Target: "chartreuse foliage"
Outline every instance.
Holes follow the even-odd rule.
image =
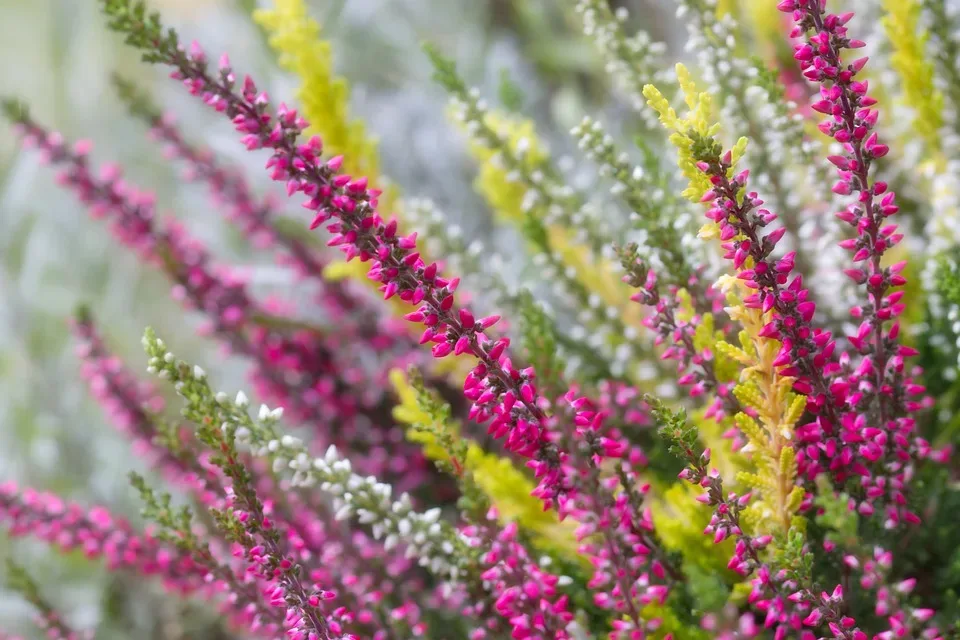
[[[653,501],[651,507],[657,532],[665,548],[682,556],[685,567],[692,565],[698,567],[708,574],[724,575],[728,571],[726,567],[731,553],[731,543],[715,544],[711,538],[703,533],[710,519],[710,512],[694,499],[699,493],[687,483],[675,482],[665,488],[658,500]]]
[[[494,110],[486,112],[485,124],[503,144],[502,150],[471,140],[468,149],[478,164],[479,170],[475,183],[476,190],[486,201],[497,218],[518,228],[533,246],[534,251],[559,255],[563,264],[575,270],[578,281],[592,293],[599,296],[606,304],[625,309],[625,298],[610,264],[592,259],[587,247],[577,241],[569,229],[562,224],[552,224],[543,218],[543,207],[530,205],[527,185],[519,179],[518,168],[511,168],[504,161],[505,152],[518,161],[522,171],[532,175],[549,171],[550,156],[545,146],[538,138],[532,121]]]
[[[300,83],[296,95],[302,112],[311,125],[307,133],[319,135],[323,139],[325,151],[330,155],[343,155],[343,172],[358,177],[365,176],[372,184],[384,189],[380,199],[381,211],[395,212],[397,194],[380,172],[377,142],[368,132],[363,121],[352,118],[349,108],[349,85],[347,80],[334,72],[331,44],[322,37],[320,25],[309,16],[304,0],[273,0],[271,7],[254,11],[254,20],[266,30],[270,45],[277,55],[280,66],[297,77]],[[332,263],[324,274],[329,278],[352,277],[367,283],[365,266],[358,261]],[[397,302],[395,306],[398,312],[404,308]]]
[[[571,561],[577,561],[576,541],[572,533],[577,524],[568,520],[560,523],[554,511],[544,511],[540,502],[530,495],[535,486],[531,478],[513,465],[510,460],[489,452],[461,435],[460,426],[451,416],[450,408],[425,386],[423,380],[415,369],[406,372],[396,369],[390,372],[390,380],[400,400],[393,410],[393,416],[399,422],[408,426],[407,435],[409,439],[422,445],[425,455],[441,465],[444,470],[458,478],[469,473],[477,490],[490,505],[495,506],[504,522],[515,522],[530,534],[535,544],[543,550],[563,554]]]
[[[645,85],[644,94],[650,106],[658,113],[661,123],[672,132],[669,138],[678,151],[678,164],[684,177],[689,181],[689,186],[683,191],[683,196],[694,202],[698,202],[711,187],[709,180],[705,173],[698,169],[695,150],[698,144],[717,144],[714,139],[720,130],[720,124],[712,123],[713,97],[708,93],[699,91],[687,68],[682,64],[676,64],[676,73],[688,112],[683,118],[679,117],[667,98],[654,85]],[[747,142],[746,138],[740,138],[733,149],[733,164],[743,156]]]
[[[883,0],[883,6],[887,13],[882,21],[893,50],[890,61],[899,76],[903,91],[902,100],[914,110],[913,130],[923,137],[928,153],[936,156],[942,149],[940,131],[944,123],[943,111],[944,97],[934,83],[934,64],[926,54],[927,34],[920,26],[922,6],[920,0]]]
[[[424,47],[435,67],[434,79],[450,93],[454,102],[449,114],[470,137],[468,149],[480,168],[474,187],[486,201],[497,218],[517,228],[528,242],[534,253],[543,255],[550,261],[559,258],[560,268],[575,273],[576,288],[582,288],[588,297],[595,296],[618,311],[618,317],[636,321],[635,309],[625,297],[613,264],[598,254],[597,244],[609,244],[608,239],[595,234],[585,243],[568,220],[560,221],[555,214],[579,210],[583,205],[581,196],[566,186],[553,164],[547,146],[538,138],[533,121],[487,107],[476,91],[469,89],[452,61],[429,44]]]
[[[742,300],[749,292],[741,280],[726,276],[720,280],[730,306],[725,308],[731,319],[740,324],[739,346],[720,341],[716,344],[718,352],[742,365],[738,384],[733,388],[734,395],[745,409],[735,416],[736,425],[748,441],[742,452],[752,454],[751,460],[756,468],[754,472],[742,471],[737,474],[737,482],[754,492],[754,497],[744,515],[745,522],[757,534],[784,536],[793,528],[803,529],[803,520],[797,514],[804,495],[803,487],[796,484],[797,468],[795,442],[795,426],[805,410],[806,398],[792,391],[793,379],[779,374],[774,363],[782,346],[778,341],[760,336],[760,331],[771,319],[771,314],[745,305]]]

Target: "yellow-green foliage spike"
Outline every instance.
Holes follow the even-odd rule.
[[[792,392],[793,379],[779,375],[775,362],[781,346],[778,341],[760,336],[761,330],[770,319],[769,314],[745,305],[742,299],[750,293],[741,280],[730,276],[720,278],[720,287],[726,294],[729,305],[726,310],[731,319],[739,323],[743,328],[739,335],[740,346],[718,344],[715,352],[725,354],[740,365],[739,380],[732,393],[750,414],[740,412],[733,420],[748,442],[741,451],[751,455],[755,470],[736,474],[738,482],[757,493],[745,513],[745,524],[756,533],[786,536],[791,527],[800,527],[796,514],[803,497],[803,490],[796,486],[797,469],[796,454],[793,444],[795,425],[802,415],[806,404],[806,398]]]
[[[784,417],[784,422],[791,424],[796,424],[802,416],[806,408],[806,397],[801,395],[796,395],[791,402],[788,411]]]
[[[689,185],[682,195],[693,202],[699,202],[703,196],[711,187],[708,177],[697,168],[693,153],[694,142],[698,139],[713,138],[720,130],[719,124],[710,123],[712,108],[712,98],[708,93],[698,91],[690,73],[683,64],[676,64],[676,70],[678,79],[688,111],[686,117],[680,118],[667,99],[654,85],[646,85],[642,91],[649,104],[659,115],[661,123],[672,132],[669,139],[678,150],[678,164]]]
[[[396,201],[396,191],[385,184],[385,178],[380,174],[377,141],[368,134],[362,121],[351,118],[349,111],[349,85],[345,78],[335,74],[330,43],[322,38],[320,25],[309,16],[304,0],[274,0],[272,8],[256,10],[253,18],[266,31],[269,43],[278,56],[280,66],[297,77],[301,83],[296,93],[303,115],[311,125],[306,133],[320,135],[327,154],[344,156],[343,172],[356,177],[366,176],[370,183],[384,189],[380,199],[380,209],[385,212],[394,212]],[[350,277],[369,283],[366,273],[367,267],[359,261],[342,262],[338,261],[328,267],[324,275],[330,279]],[[398,301],[394,306],[395,311],[406,313]]]
[[[788,510],[794,513],[799,509],[804,497],[805,493],[802,487],[796,485],[788,496],[787,505]]]
[[[737,474],[737,480],[739,484],[747,486],[752,490],[767,491],[773,490],[775,486],[774,482],[765,476],[746,472],[741,472]]]
[[[751,354],[744,349],[736,347],[724,341],[716,342],[716,347],[724,356],[742,364],[748,364],[751,360]],[[699,334],[699,326],[697,331]],[[742,331],[740,335],[744,335]]]
[[[526,216],[523,203],[527,189],[520,181],[510,179],[506,168],[495,159],[498,152],[477,142],[471,142],[468,149],[479,164],[479,172],[475,184],[477,190],[489,204],[497,217],[516,225],[521,224]],[[501,137],[512,154],[519,158],[525,170],[532,172],[542,168],[548,157],[544,147],[537,136],[532,121],[513,118],[491,110],[486,116],[486,124]]]
[[[533,481],[513,465],[510,460],[485,451],[474,443],[469,443],[465,467],[473,474],[474,480],[497,508],[503,521],[514,521],[532,534],[534,544],[542,550],[549,550],[563,555],[568,561],[579,561],[583,559],[577,554],[577,544],[574,532],[576,524],[573,520],[560,522],[553,511],[545,511],[540,502],[531,496],[535,488]]]
[[[474,442],[461,440],[459,424],[442,415],[434,415],[429,406],[436,402],[432,399],[425,399],[403,371],[396,369],[390,371],[389,378],[399,401],[393,410],[394,420],[407,426],[407,439],[422,445],[424,453],[429,459],[436,461],[449,461],[453,467],[470,474],[473,482],[485,495],[491,504],[497,508],[503,522],[514,521],[532,535],[534,543],[542,550],[555,552],[574,562],[580,562],[574,533],[577,523],[571,520],[560,522],[555,511],[544,511],[541,502],[531,495],[535,488],[535,483],[509,460],[485,451]],[[442,441],[443,437],[454,439],[462,445],[464,452],[462,459],[453,461],[447,444]]]
[[[666,489],[658,499],[654,498],[651,504],[651,510],[654,523],[660,541],[667,550],[678,553],[683,557],[684,561],[700,567],[709,573],[719,575],[731,575],[727,565],[732,547],[731,541],[726,541],[720,544],[714,544],[713,539],[703,533],[710,520],[710,512],[702,507],[696,500],[699,491],[685,482],[678,482]]]
[[[792,482],[796,477],[798,469],[795,450],[791,447],[784,447],[781,451],[779,466],[779,472],[782,477],[788,479]]]
[[[761,409],[766,401],[766,398],[757,385],[750,381],[745,381],[735,387],[733,391],[735,397],[742,405],[755,410]]]
[[[736,415],[734,419],[737,426],[747,439],[748,443],[741,451],[744,453],[751,453],[755,451],[764,449],[767,445],[767,434],[756,420],[742,412]]]
[[[936,87],[934,80],[934,65],[926,53],[927,33],[921,29],[920,18],[922,7],[920,0],[882,0],[887,14],[881,19],[892,48],[891,63],[900,77],[903,89],[903,101],[915,111],[914,129],[923,137],[930,155],[939,155],[941,149],[940,130],[943,125],[944,97]]]
[[[546,238],[550,251],[559,255],[565,265],[573,268],[580,283],[590,292],[597,295],[606,304],[618,309],[625,323],[640,327],[637,305],[630,304],[617,271],[612,263],[596,262],[591,258],[589,248],[573,239],[575,231],[559,225],[546,225]],[[467,149],[478,164],[479,170],[474,186],[498,219],[524,231],[526,218],[542,213],[537,207],[527,210],[523,204],[528,190],[523,182],[515,179],[508,168],[500,160],[500,152],[472,139]],[[519,158],[524,170],[531,173],[544,169],[550,160],[546,147],[537,136],[533,121],[514,117],[491,109],[486,113],[484,123],[504,141],[505,147],[512,157]]]
[[[304,115],[311,125],[308,133],[320,135],[326,149],[344,156],[343,172],[357,176],[365,175],[373,182],[379,182],[379,161],[376,141],[367,134],[364,124],[360,121],[351,119],[349,112],[349,86],[346,79],[335,74],[330,43],[322,38],[320,25],[308,15],[304,0],[274,0],[272,8],[254,11],[254,20],[266,30],[270,44],[277,54],[280,66],[298,77],[301,83],[296,94]]]

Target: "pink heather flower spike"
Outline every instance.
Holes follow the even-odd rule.
[[[336,593],[316,585],[308,586],[303,579],[303,567],[281,547],[283,541],[273,519],[265,513],[264,505],[250,481],[249,473],[239,460],[231,438],[225,438],[219,428],[207,428],[209,434],[221,437],[221,444],[218,448],[224,453],[216,462],[233,483],[227,490],[227,506],[223,516],[240,525],[242,533],[236,533],[234,554],[247,563],[245,574],[254,576],[264,583],[260,586],[271,605],[285,612],[282,623],[289,638],[328,640],[359,640],[357,636],[345,631],[356,616],[342,608],[335,609],[326,602],[337,597]]]
[[[354,457],[367,473],[396,474],[403,478],[402,486],[412,486],[425,476],[429,467],[420,450],[405,442],[401,431],[384,417],[384,371],[371,375],[353,359],[355,352],[346,348],[340,335],[326,335],[313,327],[287,326],[283,314],[273,314],[250,298],[244,280],[235,272],[214,264],[203,245],[189,234],[183,225],[173,220],[158,223],[153,194],[138,191],[123,180],[117,168],[107,165],[97,177],[91,170],[87,157],[68,148],[60,135],[47,132],[23,112],[18,123],[24,140],[39,148],[49,163],[63,167],[58,180],[77,194],[95,217],[107,217],[114,234],[147,262],[162,269],[175,283],[173,297],[208,316],[203,328],[215,334],[232,351],[249,358],[256,364],[250,375],[267,401],[287,408],[295,419],[318,426],[335,425],[335,433],[318,432],[323,438],[359,454]],[[392,465],[385,469],[387,458],[382,449],[386,442],[399,443],[408,449],[402,466]],[[370,346],[376,351],[390,345],[376,341]],[[291,378],[289,371],[295,371],[300,375]]]
[[[208,186],[214,201],[226,214],[227,219],[238,225],[256,247],[263,248],[278,246],[282,251],[282,262],[288,263],[301,274],[319,285],[322,299],[330,314],[339,319],[354,319],[360,323],[360,329],[369,340],[395,342],[399,336],[379,330],[375,311],[363,297],[355,295],[342,283],[329,281],[322,276],[327,260],[297,238],[279,228],[276,222],[278,216],[277,205],[273,197],[257,199],[242,173],[235,168],[223,166],[210,151],[200,149],[188,143],[176,125],[172,114],[163,114],[133,83],[114,75],[114,83],[121,98],[127,102],[132,112],[150,125],[150,137],[163,145],[166,156],[180,161],[186,166],[184,177],[189,180],[205,182]],[[229,59],[225,54],[221,59],[221,69],[229,68]]]
[[[820,99],[812,105],[814,110],[828,116],[819,129],[842,144],[843,154],[828,158],[836,167],[840,179],[833,188],[837,194],[857,196],[838,216],[856,231],[856,240],[841,243],[852,255],[858,269],[845,271],[859,285],[867,290],[868,308],[860,331],[849,339],[863,363],[850,375],[837,375],[831,386],[844,398],[854,388],[862,391],[847,397],[866,409],[837,416],[832,428],[842,429],[844,449],[853,445],[862,463],[858,465],[867,494],[880,499],[887,527],[919,520],[918,516],[902,506],[918,451],[929,447],[914,435],[916,424],[912,414],[931,403],[922,393],[900,393],[903,387],[916,388],[904,360],[913,352],[897,341],[898,319],[906,306],[899,302],[902,292],[891,292],[907,282],[900,274],[903,264],[881,267],[884,254],[901,240],[896,224],[889,224],[887,219],[898,212],[895,197],[884,182],[870,180],[872,161],[885,156],[889,150],[873,129],[877,121],[876,100],[868,96],[868,83],[857,79],[868,59],[861,57],[849,64],[842,60],[843,49],[859,49],[864,43],[849,38],[846,26],[854,14],[830,14],[825,0],[797,0],[781,2],[777,8],[790,14],[795,24],[790,37],[798,39],[793,48],[805,79],[820,85]],[[870,426],[864,420],[871,407],[878,413]],[[890,477],[882,470],[891,468]]]
[[[669,287],[668,295],[664,296],[656,272],[642,263],[636,251],[636,246],[632,245],[620,250],[621,263],[626,273],[622,279],[625,283],[639,290],[630,299],[650,308],[654,312],[642,322],[655,334],[655,345],[670,344],[660,358],[676,361],[679,374],[678,381],[681,386],[688,387],[690,396],[696,398],[708,390],[715,395],[704,416],[719,421],[725,416],[734,416],[743,409],[732,392],[732,384],[721,383],[716,376],[713,357],[697,349],[694,344],[695,329],[703,319],[698,313],[687,321],[682,321],[677,318],[676,312],[680,305],[679,288],[674,286]],[[708,308],[707,313],[718,313],[722,311],[722,295],[712,287],[706,287],[703,293],[704,300],[699,306]],[[734,446],[738,450],[743,444],[736,434]]]
[[[191,559],[174,548],[159,542],[152,537],[135,533],[128,523],[101,507],[86,509],[76,504],[67,502],[53,494],[27,489],[20,490],[13,482],[0,484],[0,520],[13,537],[31,536],[49,543],[63,551],[78,549],[89,558],[103,558],[110,570],[127,569],[144,576],[158,576],[167,590],[177,593],[203,593],[207,590],[202,571]]]
[[[406,302],[420,306],[417,313],[407,318],[426,327],[420,342],[433,344],[435,358],[450,355],[462,339],[461,352],[477,358],[478,363],[464,384],[464,393],[473,403],[470,417],[481,423],[493,420],[487,430],[498,437],[507,437],[506,448],[523,457],[553,458],[555,447],[545,435],[544,423],[546,415],[536,402],[522,400],[524,385],[532,383],[532,370],[515,370],[506,352],[509,338],[491,339],[483,333],[490,328],[477,323],[467,327],[461,322],[454,294],[458,281],[439,276],[437,263],[426,264],[415,252],[415,237],[398,238],[396,221],[385,221],[376,211],[377,199],[361,179],[336,174],[319,156],[323,145],[317,136],[299,145],[296,138],[308,125],[281,103],[274,117],[268,112],[269,100],[248,76],[244,80],[240,94],[234,91],[235,84],[222,70],[217,78],[209,76],[205,59],[195,59],[176,47],[163,48],[162,61],[176,68],[173,75],[185,82],[193,93],[229,116],[250,149],[268,148],[274,152],[267,164],[275,180],[296,183],[295,191],[304,193],[304,207],[315,212],[314,225],[325,224],[332,235],[331,242],[350,260],[356,258],[373,263],[368,277],[380,283],[385,299],[395,295]],[[520,400],[507,411],[502,403],[508,392]]]
[[[734,554],[727,565],[729,569],[750,580],[752,589],[746,600],[751,607],[764,615],[764,628],[773,629],[775,638],[804,637],[805,628],[821,631],[817,637],[832,637],[823,635],[823,628],[828,629],[834,640],[867,640],[867,634],[858,628],[854,619],[844,615],[843,589],[838,585],[830,596],[817,596],[811,585],[799,583],[796,570],[771,566],[763,552],[773,539],[769,536],[755,537],[745,532],[741,524],[740,515],[749,502],[749,494],[741,497],[732,492],[725,493],[719,472],[710,468],[710,449],[697,451],[696,437],[683,433],[685,417],[671,412],[658,400],[648,397],[653,416],[662,426],[661,433],[669,439],[687,465],[681,475],[682,479],[705,491],[697,500],[714,508],[714,512],[704,533],[718,543],[730,538],[735,539]]]
[[[794,390],[807,397],[807,411],[813,419],[797,429],[802,447],[797,450],[801,474],[810,480],[823,471],[829,472],[839,487],[852,477],[860,477],[868,501],[881,503],[887,528],[918,520],[918,516],[904,506],[918,451],[930,449],[928,443],[914,435],[915,419],[907,413],[923,407],[925,402],[909,400],[893,389],[916,388],[910,371],[904,369],[904,360],[913,350],[899,345],[888,334],[882,341],[867,344],[867,336],[879,336],[868,321],[862,324],[857,335],[847,338],[863,358],[858,368],[844,368],[835,354],[837,344],[830,332],[813,325],[816,306],[810,299],[801,276],[795,274],[795,252],[789,252],[779,259],[773,256],[776,246],[754,212],[764,204],[756,192],[747,191],[747,184],[738,177],[729,178],[730,161],[725,157],[707,150],[699,161],[701,170],[711,181],[718,196],[706,216],[715,221],[728,239],[722,243],[726,258],[732,261],[740,279],[757,292],[743,300],[747,306],[773,311],[773,319],[763,329],[763,336],[778,340],[782,346],[774,365],[788,368],[795,379]],[[878,293],[892,283],[893,266],[870,276]],[[877,424],[867,423],[871,398],[885,407],[886,419]],[[895,354],[887,362],[889,379],[877,380],[879,353]],[[884,306],[874,315],[879,323],[894,315],[893,306]],[[900,299],[897,294],[892,294],[887,304]],[[745,268],[748,257],[753,268]]]
[[[73,320],[72,327],[77,343],[76,352],[81,361],[80,373],[94,398],[101,404],[110,421],[120,432],[131,440],[134,453],[159,470],[167,481],[192,493],[201,505],[212,505],[220,484],[199,459],[192,456],[176,456],[166,447],[159,444],[158,416],[164,408],[164,399],[149,383],[136,379],[118,357],[108,351],[88,311],[82,309]]]
[[[511,632],[513,637],[571,640],[571,636],[566,629],[574,617],[569,608],[569,597],[558,593],[559,577],[550,573],[531,558],[528,549],[517,539],[518,528],[515,522],[502,527],[497,523],[497,508],[491,508],[486,521],[467,525],[461,533],[483,552],[480,558],[482,572],[480,577],[489,586],[487,598],[466,605],[462,612],[484,622],[470,637],[478,639],[492,637]]]
[[[157,443],[158,432],[151,416],[142,407],[147,406],[157,410],[160,398],[149,386],[137,382],[117,358],[106,351],[89,315],[81,312],[73,325],[79,341],[78,351],[83,360],[83,376],[88,379],[93,393],[112,417],[117,427],[132,437],[136,449],[159,467],[169,482],[192,493],[200,507],[224,509],[226,504],[221,496],[223,492],[219,475],[206,454],[198,455],[192,450],[178,457]],[[362,571],[341,559],[337,561],[341,571],[331,572],[325,569],[337,555],[326,555],[348,547],[354,549],[351,558],[360,558],[371,553],[385,555],[382,547],[378,553],[363,537],[337,541],[335,536],[320,535],[330,526],[304,516],[312,511],[302,506],[298,509],[288,509],[283,506],[295,499],[289,496],[276,501],[271,500],[271,514],[290,538],[290,543],[304,565],[311,568],[309,575],[314,582],[336,583],[346,601],[351,603],[363,618],[379,619],[386,628],[388,617],[364,603],[374,583]],[[247,614],[256,613],[261,624],[275,618],[275,626],[282,625],[283,617],[270,608],[262,608],[257,591],[237,582],[233,572],[221,566],[217,560],[205,552],[196,557],[195,561],[218,577],[218,583],[246,606],[240,613],[245,621],[233,620],[242,628],[256,621]],[[270,475],[254,469],[254,476],[259,482],[257,490],[265,495],[276,495],[284,490],[266,481]],[[315,569],[314,555],[327,559]],[[382,631],[384,640],[395,638],[390,631]],[[411,626],[416,626],[417,620],[411,619]],[[396,566],[410,565],[408,561]]]
[[[432,344],[434,358],[444,358],[456,352],[473,356],[478,362],[464,382],[464,396],[473,403],[468,416],[479,424],[488,423],[488,433],[505,441],[506,449],[531,461],[527,462],[539,482],[534,494],[548,506],[556,506],[562,515],[573,509],[578,492],[567,482],[564,464],[568,455],[549,433],[548,416],[541,407],[532,368],[516,369],[507,352],[509,338],[487,338],[483,323],[466,324],[454,298],[459,280],[441,277],[436,263],[427,264],[416,251],[416,236],[398,237],[396,220],[385,221],[376,211],[377,195],[368,189],[364,180],[337,174],[319,156],[323,143],[316,137],[298,145],[297,138],[308,125],[281,103],[274,116],[269,113],[269,100],[248,76],[237,94],[231,73],[222,70],[217,78],[210,76],[205,59],[192,57],[175,46],[161,45],[160,60],[176,68],[172,75],[183,81],[190,91],[230,117],[248,149],[268,148],[274,153],[267,163],[274,179],[291,185],[305,196],[304,208],[316,212],[312,226],[325,225],[332,236],[329,244],[338,247],[348,258],[372,263],[368,276],[379,283],[385,299],[395,296],[419,308],[406,319],[425,326],[421,344]],[[617,506],[624,529],[650,530],[649,514],[626,516],[636,503],[622,493]],[[654,584],[644,591],[613,585],[628,600],[645,604],[666,599],[666,587]],[[593,456],[626,451],[622,445],[599,441]],[[654,579],[662,581],[665,575],[661,561],[653,562]],[[632,614],[638,632],[643,625],[636,610]],[[585,504],[594,511],[599,507],[592,496]],[[637,577],[646,584],[650,581],[645,575]]]

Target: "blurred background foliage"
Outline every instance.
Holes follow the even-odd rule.
[[[104,503],[137,519],[138,501],[124,479],[131,466],[143,470],[131,457],[128,443],[108,426],[80,380],[66,321],[79,303],[90,304],[114,349],[134,364],[143,361],[138,339],[148,323],[173,342],[175,350],[207,364],[226,389],[241,385],[244,363],[218,356],[214,345],[194,335],[195,318],[184,317],[162,278],[114,243],[103,226],[90,220],[68,193],[55,188],[35,155],[17,150],[12,133],[0,129],[0,479],[46,488],[85,503]],[[583,37],[571,3],[554,0],[317,0],[310,9],[333,46],[336,71],[350,80],[352,110],[380,140],[381,167],[407,194],[432,197],[471,236],[486,238],[493,232],[490,215],[471,186],[476,174],[463,137],[445,118],[446,96],[430,79],[432,67],[418,45],[428,38],[455,59],[469,83],[539,122],[538,134],[560,157],[574,145],[567,132],[587,113],[601,116],[614,128],[627,126],[624,107],[611,102],[598,58]],[[0,94],[26,99],[39,119],[70,138],[90,138],[96,143],[93,160],[120,162],[133,182],[156,191],[161,210],[181,218],[221,261],[250,265],[251,282],[257,294],[293,296],[293,285],[286,273],[254,253],[210,206],[203,185],[185,185],[114,96],[108,80],[113,70],[135,78],[178,116],[190,137],[238,165],[255,168],[262,160],[245,152],[227,126],[145,65],[105,29],[96,2],[75,0],[0,0]],[[0,536],[0,555],[16,555],[44,585],[53,585],[81,628],[106,619],[143,632],[142,637],[173,637],[185,630],[164,627],[169,600],[139,596],[143,588],[85,562],[79,554],[60,560],[25,542],[12,543]],[[257,0],[153,0],[152,4],[188,38],[200,39],[210,51],[230,50],[235,66],[254,74],[276,97],[292,97],[293,81],[282,73],[251,16]],[[677,34],[663,32],[672,7],[652,1],[621,1],[656,39],[677,42]],[[0,631],[26,633],[30,615],[20,601],[0,591]],[[256,184],[261,191],[273,188],[264,180]]]

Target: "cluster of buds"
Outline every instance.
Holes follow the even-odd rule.
[[[518,539],[518,527],[514,522],[501,528],[495,525],[499,515],[494,507],[486,514],[488,522],[468,525],[461,531],[471,544],[484,550],[480,558],[482,572],[480,578],[490,586],[489,607],[483,600],[467,605],[464,612],[481,620],[483,624],[470,633],[471,640],[483,640],[505,630],[505,622],[509,622],[513,636],[533,640],[570,640],[568,628],[573,619],[567,596],[558,594],[558,586],[562,585],[563,577],[554,575],[531,558],[527,549]]]
[[[563,399],[572,416],[561,415],[552,422],[570,419],[572,429],[557,429],[557,436],[569,442],[570,454],[567,463],[563,465],[565,492],[557,507],[561,517],[570,517],[579,523],[576,532],[581,552],[590,559],[594,572],[587,586],[594,591],[594,603],[603,608],[623,612],[627,618],[618,622],[616,638],[631,638],[631,634],[654,630],[659,620],[645,620],[639,613],[647,604],[664,604],[669,592],[669,584],[676,576],[655,539],[651,512],[643,503],[650,486],[641,484],[635,470],[644,459],[643,451],[628,442],[620,430],[606,427],[607,413],[586,397],[578,396],[576,389],[571,389]],[[602,470],[612,468],[616,472],[605,476]]]
[[[655,335],[654,341],[656,345],[668,344],[661,356],[662,360],[676,360],[679,373],[678,384],[689,388],[689,395],[693,398],[700,398],[709,392],[714,396],[706,411],[706,416],[719,420],[725,416],[731,416],[740,411],[740,406],[732,391],[733,384],[719,381],[714,370],[714,356],[709,349],[698,349],[695,343],[695,335],[702,318],[700,313],[695,313],[686,321],[677,316],[681,303],[678,294],[678,286],[668,285],[668,295],[664,297],[657,273],[638,259],[635,245],[630,245],[621,251],[621,260],[625,273],[623,281],[638,291],[630,299],[651,309],[652,313],[643,322]],[[696,306],[704,309],[702,313],[714,313],[721,299],[713,288],[708,287],[703,293],[701,303]],[[696,276],[691,276],[691,290],[696,291]]]
[[[830,331],[814,326],[816,307],[796,270],[794,251],[777,258],[772,255],[784,233],[783,227],[764,233],[763,229],[778,217],[764,207],[758,193],[747,191],[748,169],[731,176],[733,160],[730,150],[721,156],[715,143],[703,140],[697,166],[709,179],[712,187],[702,198],[711,207],[705,215],[718,225],[726,258],[732,261],[742,281],[757,292],[744,299],[745,306],[772,313],[772,319],[760,330],[761,337],[778,340],[782,346],[775,363],[781,375],[794,378],[794,390],[807,396],[807,411],[815,418],[797,429],[804,446],[797,452],[801,473],[810,478],[827,469],[840,484],[852,477],[860,477],[869,495],[864,509],[871,510],[873,501],[882,503],[887,527],[919,522],[919,516],[905,508],[905,490],[913,473],[913,461],[918,447],[929,448],[914,436],[915,420],[902,412],[919,409],[924,401],[908,401],[909,396],[922,396],[925,390],[905,374],[903,359],[917,351],[895,342],[900,327],[894,323],[887,338],[895,349],[881,369],[896,371],[896,378],[878,384],[876,355],[865,357],[857,367],[849,366],[849,354],[835,355],[837,343]],[[888,410],[899,401],[901,416],[885,418],[875,427],[867,418],[873,399]],[[869,322],[860,329],[869,334]],[[903,267],[886,267],[888,273]]]
[[[935,613],[932,609],[911,607],[907,601],[916,586],[916,579],[910,577],[891,584],[890,575],[893,563],[893,555],[890,551],[880,547],[875,547],[872,552],[863,557],[848,553],[843,556],[843,563],[852,570],[860,572],[860,586],[865,590],[876,594],[876,603],[873,611],[878,617],[886,619],[889,628],[876,636],[881,640],[905,637],[912,637],[930,640],[942,637],[940,630],[930,623]]]
[[[784,640],[789,637],[799,637],[805,640],[826,637],[836,640],[868,640],[867,634],[858,628],[854,619],[843,613],[845,608],[842,585],[838,585],[829,593],[816,594],[806,582],[808,578],[792,570],[774,567],[764,560],[763,551],[773,541],[770,535],[755,537],[743,531],[740,515],[749,502],[750,494],[740,496],[732,492],[724,494],[722,478],[715,469],[709,469],[711,453],[708,448],[698,454],[690,445],[689,440],[680,435],[674,438],[686,457],[688,464],[678,477],[705,489],[697,501],[714,508],[714,512],[704,534],[712,536],[716,544],[732,537],[736,542],[728,567],[740,575],[750,578],[751,590],[747,600],[763,618],[762,627],[773,630],[775,640]],[[824,637],[823,630],[828,631],[830,635]]]

